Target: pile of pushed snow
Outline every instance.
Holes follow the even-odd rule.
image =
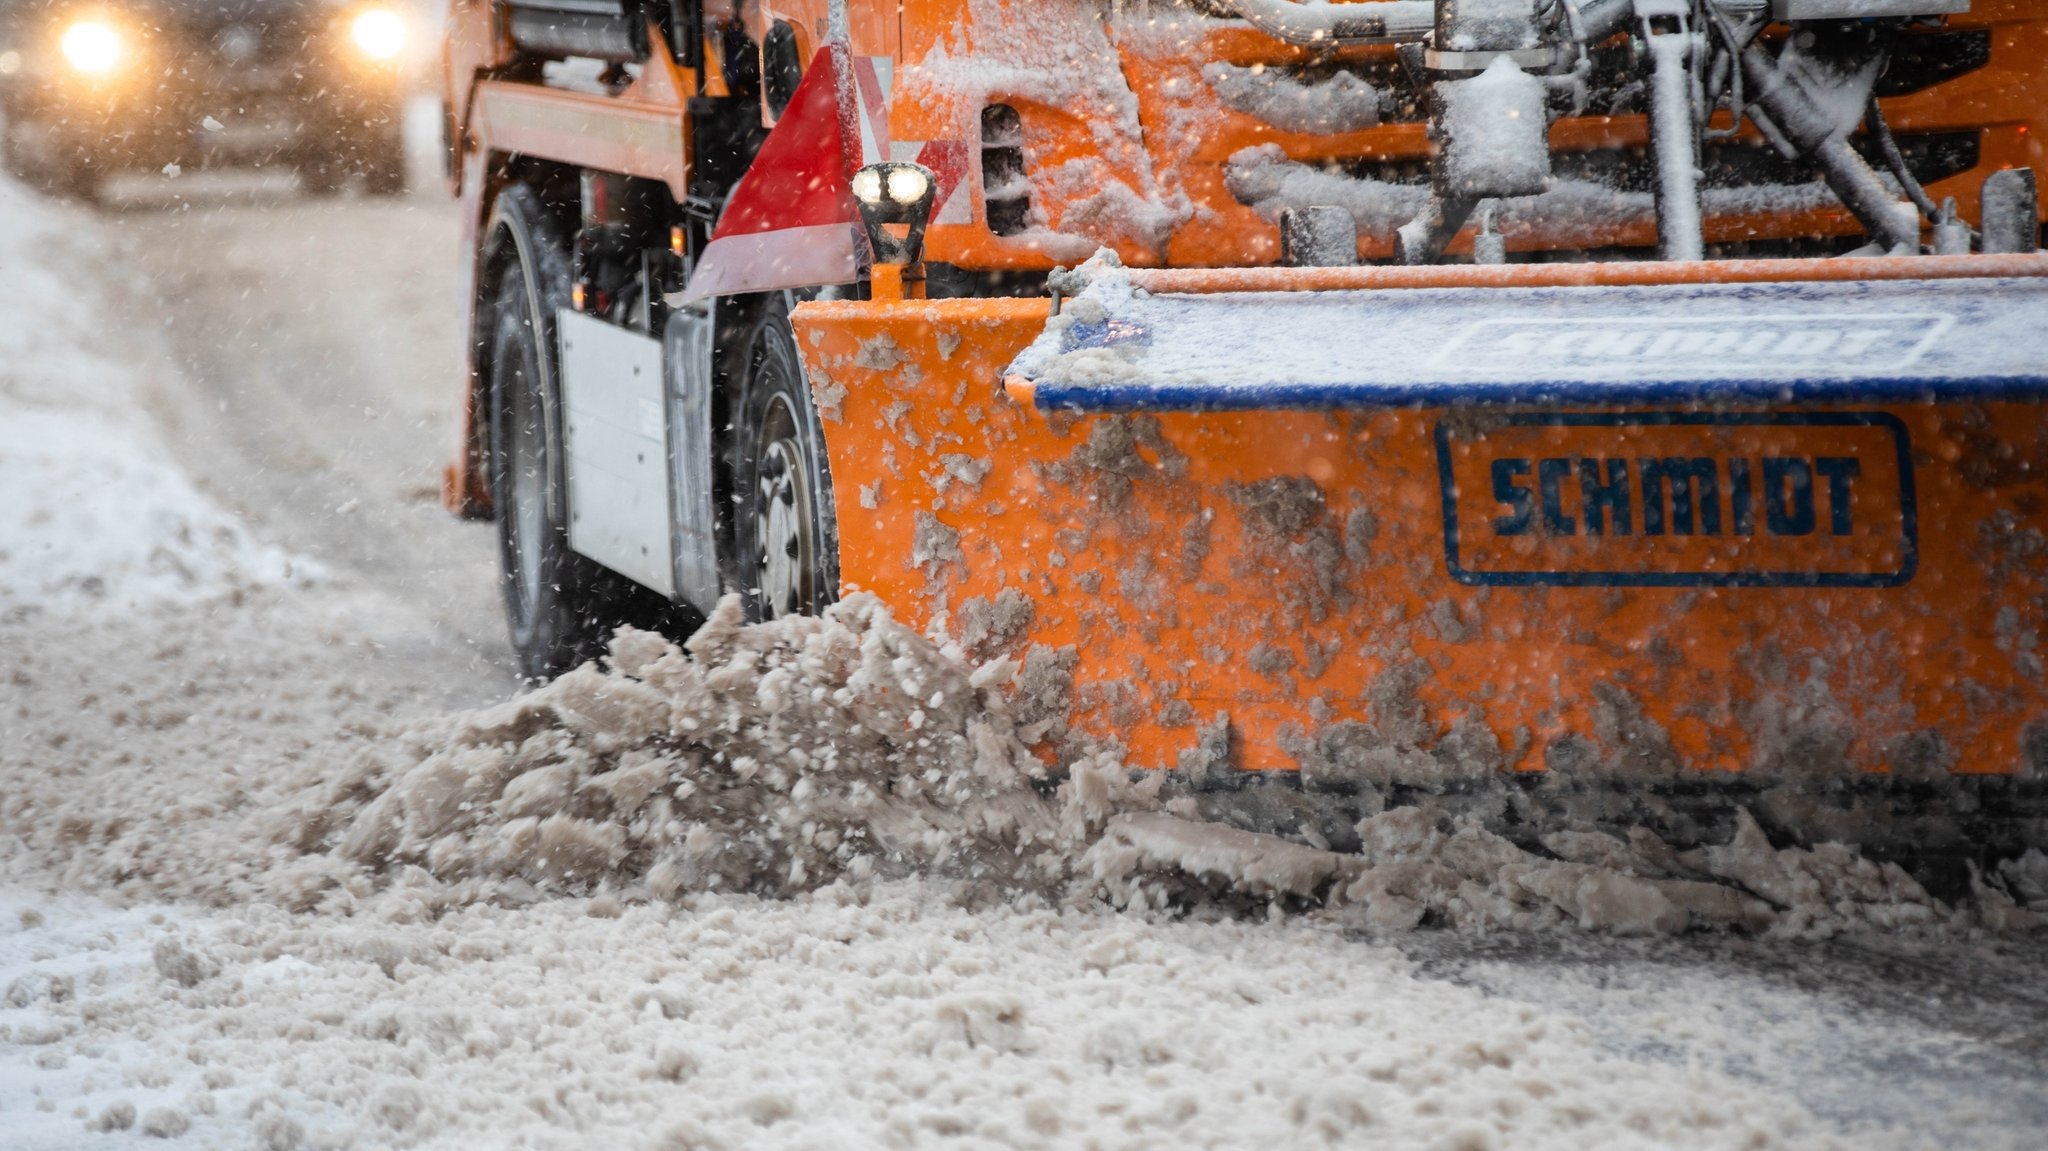
[[[2000,890],[1983,888],[1976,907],[1959,910],[1939,902],[1896,865],[1875,863],[1842,846],[1774,849],[1745,814],[1731,843],[1679,852],[1639,827],[1626,839],[1596,831],[1558,831],[1529,851],[1468,820],[1418,806],[1379,812],[1356,825],[1363,851],[1352,855],[1201,819],[1196,798],[1170,788],[1164,773],[1131,773],[1102,753],[1071,765],[1055,788],[1008,708],[1009,659],[977,666],[892,619],[876,599],[860,594],[815,617],[744,626],[734,597],[683,648],[630,629],[615,638],[608,671],[589,664],[517,700],[466,716],[427,738],[411,762],[364,762],[267,815],[272,837],[309,857],[272,875],[272,890],[303,906],[360,872],[432,877],[444,903],[528,898],[554,892],[669,901],[701,890],[790,895],[840,881],[938,874],[980,895],[1094,901],[1144,909],[1299,907],[1374,928],[1587,929],[1635,936],[1707,929],[1819,936],[1849,930],[2031,929],[2048,921]],[[2027,870],[2007,877],[2025,900],[2042,878]]]
[[[819,616],[743,627],[738,597],[729,597],[682,650],[651,634],[627,630],[614,638],[608,672],[591,663],[511,702],[464,717],[416,763],[392,767],[371,762],[301,798],[276,831],[299,848],[377,869],[413,866],[495,897],[529,891],[612,891],[667,900],[687,891],[719,890],[790,894],[840,879],[932,873],[1015,889],[1039,889],[1060,878],[1065,859],[1056,812],[1033,787],[1044,768],[1018,736],[1001,692],[1014,667],[1007,659],[973,669],[896,621],[870,596],[855,596]]]
[[[89,272],[105,262],[104,234],[0,178],[0,298],[7,301],[9,323],[0,326],[0,493],[0,614],[35,607],[62,611],[201,599],[233,589],[309,576],[308,565],[253,540],[236,522],[192,486],[142,415],[147,383],[119,341],[108,341],[108,318],[119,314]]]

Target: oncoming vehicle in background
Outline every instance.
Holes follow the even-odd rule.
[[[418,34],[409,11],[377,0],[347,4],[294,0],[0,0],[0,112],[5,112],[4,150],[9,171],[62,193],[91,199],[108,175],[209,166],[290,166],[310,193],[330,193],[358,174],[371,194],[398,194],[406,184],[401,129],[405,77]]]

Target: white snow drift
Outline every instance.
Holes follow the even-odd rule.
[[[147,341],[128,330],[128,320],[104,305],[86,270],[106,256],[96,229],[85,229],[9,181],[0,181],[0,299],[7,309],[0,330],[0,503],[0,612],[34,607],[61,611],[125,609],[162,600],[196,601],[235,587],[308,578],[312,566],[253,540],[178,471],[143,411],[153,365],[122,358]]]

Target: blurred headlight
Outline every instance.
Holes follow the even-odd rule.
[[[62,53],[69,64],[77,71],[94,75],[110,72],[120,63],[123,53],[122,35],[112,25],[96,20],[81,20],[70,25],[63,33],[60,43]]]
[[[351,39],[364,55],[376,60],[391,60],[403,50],[407,37],[407,27],[402,17],[392,9],[373,8],[357,14],[350,27]]]

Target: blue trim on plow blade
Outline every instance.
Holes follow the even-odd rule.
[[[1739,571],[1692,572],[1560,571],[1474,571],[1463,567],[1460,555],[1461,534],[1456,514],[1457,492],[1450,449],[1450,427],[1439,421],[1432,432],[1438,460],[1446,569],[1455,581],[1470,586],[1664,587],[1771,587],[1891,588],[1904,585],[1916,577],[1919,558],[1917,492],[1908,429],[1896,416],[1885,412],[1656,412],[1512,413],[1504,422],[1511,426],[1859,426],[1883,428],[1893,436],[1900,482],[1900,519],[1904,548],[1895,572]]]
[[[1252,385],[1099,384],[1070,386],[1034,381],[1034,404],[1038,409],[1080,412],[1304,410],[1440,406],[1477,403],[1508,404],[1762,401],[1779,403],[1904,401],[1909,402],[2048,400],[2048,375],[1950,378],[1909,376],[1771,383],[1749,379],[1608,382],[1578,381],[1396,385],[1271,383]]]

